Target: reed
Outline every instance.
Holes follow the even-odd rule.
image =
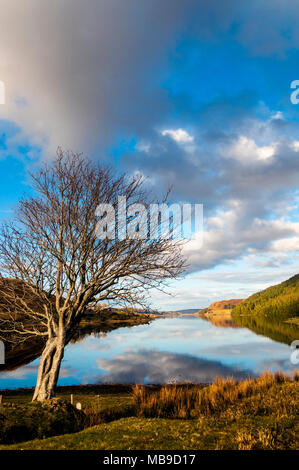
[[[232,378],[217,378],[213,384],[203,387],[199,385],[189,384],[165,385],[159,390],[152,391],[150,387],[139,385],[133,386],[133,400],[135,404],[137,416],[153,417],[181,418],[186,419],[194,417],[218,415],[230,406],[236,404],[241,400],[245,398],[255,396],[261,392],[265,392],[272,387],[285,382],[289,382],[291,378],[279,371],[274,373],[265,371],[259,378],[251,378],[241,381],[237,381]],[[295,371],[292,379],[297,381],[299,377],[298,371]]]

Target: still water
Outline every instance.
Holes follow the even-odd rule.
[[[158,319],[149,324],[136,326],[131,328],[120,328],[107,334],[92,334],[73,344],[69,344],[66,349],[59,380],[59,385],[106,383],[172,383],[186,381],[210,383],[217,376],[232,376],[240,378],[261,373],[265,369],[274,371],[279,369],[290,373],[294,368],[290,361],[290,347],[259,335],[245,328],[216,326],[209,322],[189,315],[176,318],[166,318]],[[0,389],[22,387],[31,387],[35,385],[39,359],[15,370],[0,373]]]

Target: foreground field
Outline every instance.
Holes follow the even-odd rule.
[[[203,389],[194,386],[182,387],[167,387],[150,389],[138,387],[131,392],[124,390],[118,397],[116,388],[111,388],[109,393],[102,392],[101,397],[95,397],[91,388],[85,395],[81,389],[82,403],[85,396],[86,413],[93,419],[112,421],[93,426],[76,433],[29,441],[11,445],[0,446],[0,450],[17,449],[125,449],[165,450],[178,449],[234,449],[238,450],[255,449],[298,449],[296,438],[299,430],[298,421],[298,408],[299,388],[298,375],[292,382],[279,374],[275,377],[268,374],[255,381],[250,380],[236,384],[231,381],[221,381]],[[175,418],[179,414],[186,415],[186,409],[190,417],[183,419]],[[122,413],[132,415],[119,418]],[[19,397],[23,402],[25,397]]]

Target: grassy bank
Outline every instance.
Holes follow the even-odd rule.
[[[152,449],[295,449],[298,432],[298,409],[299,387],[298,374],[291,380],[281,374],[266,374],[260,378],[237,383],[230,379],[217,381],[213,384],[204,388],[196,385],[175,385],[160,387],[91,386],[79,389],[75,387],[66,389],[62,386],[58,391],[59,398],[68,398],[70,392],[75,392],[75,401],[81,401],[87,420],[87,428],[82,431],[44,439],[37,439],[11,445],[1,445],[0,449]],[[28,392],[15,392],[5,393],[4,401],[26,403],[29,399]]]

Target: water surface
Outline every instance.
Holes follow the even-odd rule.
[[[184,381],[201,382],[212,382],[216,376],[243,378],[249,375],[257,375],[266,369],[274,371],[279,369],[290,373],[294,368],[290,361],[290,347],[255,333],[245,328],[216,326],[205,320],[192,316],[183,316],[176,318],[166,318],[158,319],[149,324],[126,328],[120,328],[107,334],[92,334],[73,344],[69,344],[66,349],[59,380],[59,385],[97,383],[172,383]],[[39,359],[12,371],[0,373],[0,388],[31,387],[35,385]]]

